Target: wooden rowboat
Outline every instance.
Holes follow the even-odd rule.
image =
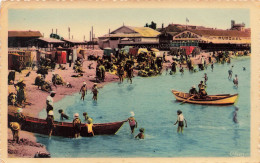
[[[30,132],[48,135],[47,127],[47,123],[45,119],[42,119],[30,117],[26,116],[26,120],[25,121],[22,125],[21,129]],[[105,123],[99,123],[93,124],[93,131],[95,135],[113,135],[117,133],[117,132],[122,126],[126,120],[124,121]],[[68,122],[59,122],[55,121],[55,127],[53,130],[52,135],[54,136],[73,137],[74,137],[74,135],[73,124]],[[80,134],[83,138],[88,136],[88,130],[85,124],[81,124],[81,130]],[[16,121],[14,116],[10,114],[8,114],[8,120],[9,122]]]
[[[185,93],[174,90],[172,90],[172,92],[174,95],[177,101],[184,101],[188,103],[196,104],[207,105],[230,105],[234,104],[238,96],[238,94],[232,94],[234,95],[227,94],[209,95],[204,99],[199,99],[189,98],[192,97],[188,94],[190,93]]]

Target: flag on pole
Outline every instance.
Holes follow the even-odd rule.
[[[189,20],[186,16],[186,22],[189,22]]]

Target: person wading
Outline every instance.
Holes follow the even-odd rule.
[[[130,126],[131,131],[132,135],[134,133],[134,129],[137,128],[137,122],[134,117],[135,113],[134,115],[134,112],[130,112],[131,116],[129,117],[127,121],[128,121]]]
[[[205,73],[203,79],[204,77],[204,82],[206,86],[208,84],[206,83],[208,79],[207,73]]]
[[[53,97],[54,97],[56,93],[53,91],[51,91],[49,96],[47,96],[46,103],[47,107],[46,108],[47,116],[49,112],[49,111],[54,109],[53,105],[54,103]]]
[[[178,126],[177,131],[179,134],[180,132],[183,133],[184,122],[185,120],[185,127],[187,127],[187,122],[183,115],[181,110],[178,110],[177,113],[177,120],[174,125],[176,125],[178,122]]]
[[[93,122],[92,118],[89,118],[86,124],[86,126],[88,130],[88,135],[86,136],[90,137],[94,136],[93,127]]]
[[[231,65],[231,67],[228,71],[228,79],[231,79],[232,77],[233,70],[232,72],[233,65],[232,67]]]
[[[238,87],[238,77],[236,73],[234,80],[233,78],[234,87],[235,86],[237,89]]]
[[[86,82],[83,82],[83,84],[81,88],[79,93],[81,93],[81,100],[85,101],[84,100],[84,98],[87,93],[87,89]]]
[[[74,137],[77,138],[80,136],[81,126],[81,120],[79,119],[79,115],[80,114],[76,113],[74,115],[73,125],[74,131]]]
[[[97,83],[94,83],[93,87],[92,88],[93,98],[91,98],[95,101],[97,101],[98,92]]]
[[[53,112],[51,109],[48,113],[48,115],[46,119],[47,125],[47,130],[49,137],[50,138],[52,134],[54,127],[54,121]]]

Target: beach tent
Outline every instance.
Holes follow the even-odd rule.
[[[151,51],[155,52],[159,52],[159,50],[155,48],[151,48]]]
[[[138,50],[138,54],[143,53],[141,52],[147,53],[148,53],[148,52],[147,48],[139,48]]]
[[[104,56],[110,56],[111,54],[112,52],[113,54],[113,50],[110,48],[104,48]]]
[[[57,56],[58,54],[57,59],[57,63],[60,64],[66,64],[67,52],[65,51],[57,51]]]
[[[195,46],[182,46],[179,48],[185,49],[186,53],[186,55],[190,55],[195,48]]]
[[[136,56],[138,52],[138,48],[130,48],[129,50],[129,54],[135,56]]]

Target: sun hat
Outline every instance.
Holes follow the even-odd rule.
[[[192,87],[192,88],[196,88],[194,84]]]
[[[136,115],[135,114],[132,110],[130,113],[130,114],[132,117]]]
[[[84,85],[86,85],[86,82],[83,82]]]
[[[19,123],[15,122],[10,122],[10,127],[14,130],[19,130],[20,128],[20,127]]]
[[[97,83],[94,83],[94,85],[97,85]]]
[[[55,91],[51,91],[50,94],[56,94],[56,92]]]
[[[80,114],[76,113],[75,112],[74,117],[79,117],[79,115]]]
[[[48,113],[48,115],[52,115],[53,117],[54,114],[52,110],[51,109]]]

